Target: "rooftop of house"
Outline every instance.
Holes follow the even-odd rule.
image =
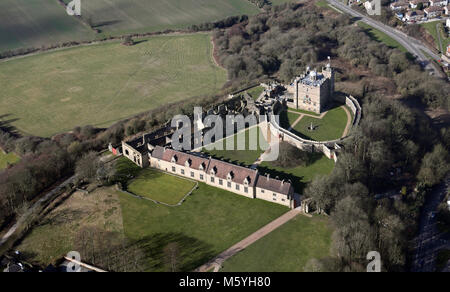
[[[233,182],[240,184],[244,184],[244,182],[247,178],[248,186],[254,186],[256,182],[257,171],[249,168],[236,165],[230,163],[215,159],[211,159],[207,170],[208,174],[214,173],[215,177],[226,180],[230,179]]]
[[[430,1],[428,0],[412,0],[408,2],[411,3],[416,4],[423,3],[427,3]]]
[[[257,182],[256,187],[264,189],[283,194],[288,195],[290,191],[291,187],[291,183],[287,181],[275,179],[276,178],[270,178],[270,175],[266,175],[264,176],[260,175],[258,178]]]

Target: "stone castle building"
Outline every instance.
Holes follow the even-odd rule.
[[[287,91],[286,95],[287,101],[287,106],[291,108],[299,109],[314,112],[319,114],[326,110],[333,98],[335,77],[334,76],[334,72],[329,62],[326,67],[322,68],[321,72],[307,68],[304,74],[294,79],[292,83],[286,86]]]

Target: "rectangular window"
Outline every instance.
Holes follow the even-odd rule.
[[[237,189],[235,190],[240,190],[240,187],[237,183],[235,187]]]
[[[184,175],[185,173],[184,169],[181,169],[181,174]]]
[[[173,165],[172,168],[172,172],[176,172],[176,169]]]
[[[221,179],[219,179],[219,185],[223,185],[223,180]]]
[[[273,201],[277,201],[277,199],[275,198],[273,198]]]
[[[203,180],[204,178],[203,174],[200,174],[200,180]]]
[[[285,199],[282,199],[283,202],[285,202]]]
[[[211,179],[211,183],[214,183],[215,182],[214,177],[211,177],[210,181]]]
[[[273,195],[275,198],[277,196],[274,192]]]
[[[248,193],[248,187],[244,187],[244,192],[247,193]]]
[[[227,187],[230,188],[231,188],[232,184],[231,186],[231,182],[227,182]]]
[[[265,190],[261,189],[261,193],[264,193],[264,191]]]
[[[194,176],[194,172],[191,172],[190,174],[193,179],[195,175]]]

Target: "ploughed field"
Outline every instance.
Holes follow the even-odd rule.
[[[191,25],[220,20],[230,16],[257,14],[261,10],[246,0],[148,0],[144,1],[136,0],[97,0],[81,1],[81,20],[67,14],[65,8],[56,0],[1,0],[0,5],[0,52],[23,48],[38,47],[57,44],[72,41],[78,41],[99,39],[106,36],[115,36],[130,33],[139,33],[161,31],[169,29],[181,29],[190,27]],[[89,26],[96,28],[101,33],[96,33]],[[73,0],[62,0],[67,4]]]
[[[84,46],[61,50],[0,62],[0,108],[2,114],[8,114],[13,119],[17,119],[13,124],[22,132],[42,136],[48,136],[70,130],[77,126],[89,125],[100,126],[108,126],[114,122],[169,103],[185,100],[191,97],[213,94],[219,90],[227,80],[225,70],[216,66],[212,59],[212,44],[209,34],[194,34],[190,35],[166,35],[137,40],[135,46],[125,46],[116,41],[96,45]]]
[[[93,39],[96,36],[92,29],[75,18],[68,15],[63,7],[55,0],[0,0],[0,52],[14,49],[35,47],[39,48],[44,45],[56,44],[71,41],[76,41]]]

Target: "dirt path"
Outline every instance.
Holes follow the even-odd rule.
[[[342,138],[347,136],[350,130],[352,123],[352,116],[351,114],[345,106],[342,106],[342,107],[346,113],[347,115],[347,123],[345,129],[343,133]]]
[[[214,269],[214,272],[218,271],[223,263],[228,259],[249,246],[258,240],[265,236],[292,219],[302,212],[298,209],[293,209],[268,224],[246,238],[231,247],[225,251],[209,262],[196,269],[195,271],[200,272],[206,272],[210,270]]]

